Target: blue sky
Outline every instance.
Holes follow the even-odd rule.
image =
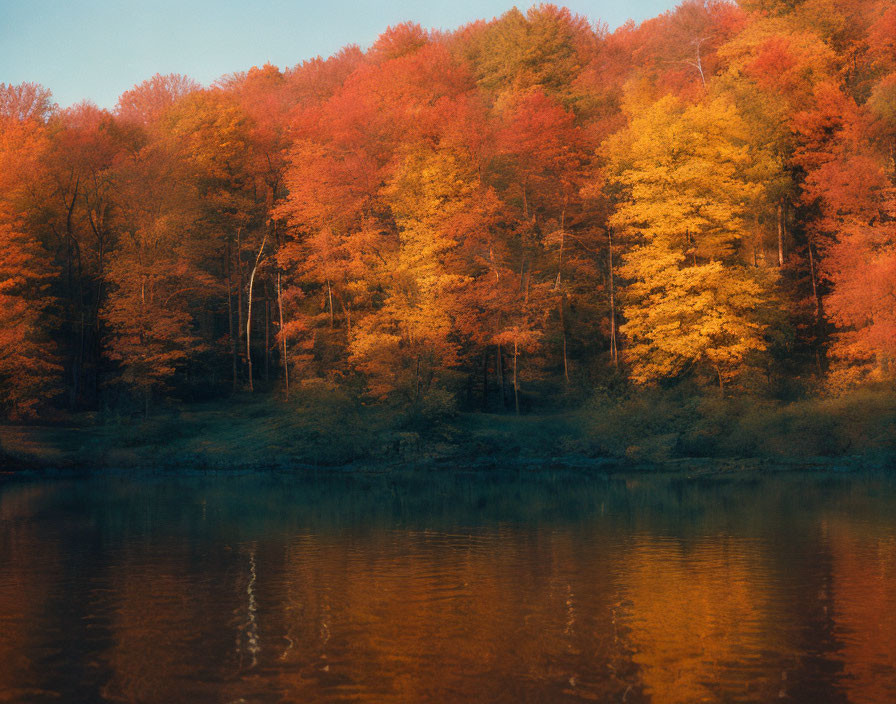
[[[451,29],[473,20],[498,16],[513,6],[513,0],[444,0],[384,2],[380,0],[239,0],[0,0],[0,83],[38,82],[50,89],[63,108],[86,98],[111,109],[122,92],[156,73],[184,73],[206,85],[222,75],[268,62],[286,68],[316,55],[327,56],[352,42],[366,48],[386,26],[409,20],[428,28]],[[571,10],[614,28],[629,19],[642,20],[674,7],[675,0],[578,0],[566,4]],[[532,3],[520,3],[521,10]]]

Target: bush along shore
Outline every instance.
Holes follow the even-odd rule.
[[[82,416],[61,425],[0,425],[0,465],[5,473],[58,468],[90,469],[143,467],[157,469],[264,469],[355,468],[378,469],[400,466],[462,468],[562,466],[607,469],[640,467],[662,469],[687,468],[716,471],[778,467],[887,467],[896,465],[896,397],[886,389],[868,389],[852,394],[784,403],[752,397],[730,398],[671,390],[597,395],[573,410],[548,410],[526,414],[459,412],[447,401],[404,406],[360,403],[337,389],[310,393],[289,402],[261,397],[245,397],[240,404],[196,404],[185,407],[160,408],[153,416]]]

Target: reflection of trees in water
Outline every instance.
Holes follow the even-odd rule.
[[[62,571],[55,545],[48,541],[43,545],[37,532],[27,525],[9,527],[2,521],[12,521],[16,517],[5,495],[0,494],[0,701],[27,701],[40,696],[46,686],[41,666],[35,657],[41,655],[40,636],[34,633],[35,628],[52,628],[55,624],[46,619],[48,607],[53,600],[53,591]],[[35,569],[34,559],[40,559],[45,569]]]
[[[782,691],[794,701],[868,702],[894,699],[896,581],[893,483],[855,478],[811,479],[775,477],[747,482],[699,481],[641,476],[624,481],[559,473],[534,477],[506,473],[485,477],[449,474],[403,480],[387,477],[232,478],[60,484],[0,489],[0,700],[38,698],[40,689],[141,702],[361,699],[382,702],[485,700],[612,701],[774,700]]]
[[[136,545],[120,556],[120,562],[112,566],[110,580],[110,601],[114,606],[107,649],[101,656],[109,675],[102,694],[113,701],[176,702],[214,700],[222,677],[240,669],[227,636],[240,626],[239,609],[245,609],[245,584],[240,556],[229,550],[206,551],[183,545]]]
[[[841,519],[827,525],[827,538],[831,548],[833,568],[832,600],[834,610],[835,632],[842,645],[838,654],[843,663],[842,685],[850,701],[856,704],[876,704],[880,702],[896,702],[896,532],[892,523],[886,531],[880,525],[870,526],[861,522],[848,522]]]
[[[75,510],[78,503],[63,481],[46,484],[0,486],[0,656],[0,701],[23,702],[59,701],[62,691],[70,701],[97,701],[105,676],[104,667],[95,659],[109,641],[108,576],[105,569],[97,569],[96,560],[104,549],[90,518]],[[63,521],[54,520],[60,515],[64,517]]]
[[[245,608],[240,610],[244,616],[238,630],[236,646],[237,653],[242,664],[244,653],[248,654],[249,660],[248,668],[255,667],[258,662],[258,655],[260,651],[257,615],[258,607],[256,593],[257,572],[256,555],[256,546],[254,542],[248,546],[247,566],[248,564],[245,592]]]
[[[781,669],[763,665],[758,656],[773,642],[776,624],[768,620],[770,595],[763,579],[768,570],[756,541],[710,535],[689,543],[642,534],[636,538],[628,550],[618,556],[620,581],[625,598],[624,621],[645,690],[655,704],[682,702],[746,700],[769,701],[776,699],[781,689]]]
[[[315,701],[324,690],[378,702],[458,701],[473,695],[479,701],[556,700],[566,698],[620,698],[629,687],[632,667],[614,632],[610,591],[613,587],[607,557],[589,541],[568,531],[545,533],[503,530],[461,533],[380,531],[341,542],[306,535],[289,546],[282,609],[286,645],[279,657],[285,664],[279,675],[282,686],[299,700]]]

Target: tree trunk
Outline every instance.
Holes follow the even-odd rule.
[[[608,249],[609,287],[610,321],[610,351],[611,359],[615,368],[618,368],[618,354],[616,328],[615,299],[614,274],[612,232],[608,228]]]
[[[414,398],[415,404],[419,400],[420,370],[420,355],[418,354],[416,358],[415,371],[415,393]]]
[[[506,410],[507,405],[506,400],[506,383],[503,362],[503,350],[502,345],[496,345],[496,372],[499,384],[501,397],[501,407]]]
[[[93,386],[92,393],[97,405],[101,397],[100,360],[102,356],[102,342],[100,338],[100,311],[104,294],[105,268],[105,239],[101,236],[100,231],[95,230],[98,240],[97,259],[98,263],[96,292],[92,314],[92,332],[93,330],[91,357],[94,365]]]
[[[783,201],[777,205],[776,211],[777,227],[778,261],[779,268],[783,267],[784,263],[784,210]]]
[[[351,312],[350,307],[346,305],[345,301],[341,296],[338,299],[342,308],[346,323],[346,338],[349,342],[351,338]]]
[[[265,354],[264,358],[265,362],[265,382],[269,384],[270,378],[270,307],[269,290],[266,286],[265,311]]]
[[[226,247],[227,267],[227,298],[228,324],[229,336],[231,341],[232,355],[232,373],[233,391],[235,392],[238,387],[238,346],[237,337],[234,333],[233,302],[232,301],[232,256],[230,242],[228,238]]]
[[[236,271],[237,277],[237,309],[238,317],[237,321],[238,331],[238,337],[240,344],[242,341],[243,332],[245,329],[244,325],[243,292],[242,286],[243,282],[243,272],[241,256],[241,228],[237,229],[237,249],[236,253],[237,263]]]
[[[724,396],[724,388],[723,377],[719,366],[715,366],[717,372],[720,392]]]
[[[555,289],[559,289],[562,279],[562,273],[563,259],[565,244],[565,206],[561,213],[561,222],[560,229],[561,239],[558,263],[558,270],[555,282]]]
[[[568,387],[570,382],[569,378],[567,348],[567,337],[565,325],[564,312],[565,294],[561,293],[559,307],[559,314],[562,338],[562,349],[564,376],[566,386]],[[565,205],[561,212],[561,222],[560,226],[561,238],[557,275],[555,283],[555,289],[559,289],[562,283],[562,273],[563,259],[565,244]]]
[[[333,301],[331,287],[329,279],[328,278],[326,282],[327,286],[328,302],[330,324],[330,328],[333,329],[334,327],[334,318]]]
[[[808,249],[810,268],[810,275],[814,300],[815,300],[815,318],[816,330],[815,353],[818,376],[822,377],[822,366],[820,357],[819,346],[821,345],[823,312],[820,296],[817,285],[812,242],[811,237],[808,240]]]
[[[815,315],[816,319],[816,323],[820,326],[822,315],[822,309],[820,297],[817,286],[816,275],[812,242],[810,237],[808,244],[808,251],[810,267],[810,273],[813,295],[816,305]]]
[[[896,185],[896,136],[894,136],[891,143],[891,152],[892,168],[892,172],[891,181]]]
[[[564,308],[564,302],[565,296],[561,296],[559,306],[559,310],[562,340],[562,348],[563,364],[565,384],[568,388],[570,382],[568,366],[567,345],[567,336],[565,327]]]
[[[527,187],[527,178],[522,181],[522,189],[524,212],[524,217],[528,222],[529,216],[528,198]]]
[[[686,238],[687,244],[691,251],[692,255],[692,264],[695,268],[697,266],[696,241],[692,240],[689,230],[686,230]]]
[[[703,89],[706,90],[706,81],[702,63],[701,50],[701,45],[704,39],[698,38],[692,41],[696,48],[695,61],[688,61],[698,72],[701,78]]]
[[[78,282],[78,312],[74,311],[73,252],[77,252],[80,272],[80,253],[73,229],[73,213],[79,194],[80,176],[75,181],[71,200],[67,201],[63,192],[63,202],[66,208],[66,222],[65,226],[67,242],[66,262],[67,266],[67,289],[69,296],[69,300],[73,302],[72,317],[79,313],[83,316],[83,281],[80,275]],[[79,393],[81,367],[79,358],[80,342],[72,341],[75,346],[71,356],[71,367],[72,384],[69,401],[71,410],[76,410]],[[76,334],[72,327],[71,332],[73,338]]]
[[[488,351],[486,347],[483,351],[482,365],[483,381],[482,408],[484,412],[488,410],[488,394],[489,390],[488,385]]]
[[[254,391],[251,349],[251,320],[253,296],[253,289],[255,276],[264,250],[267,238],[267,234],[265,234],[249,278],[247,308],[246,339],[246,350],[248,377],[249,390]]]
[[[466,382],[465,406],[472,407],[473,401],[473,389],[474,383],[475,371],[467,375]]]
[[[514,391],[515,409],[516,415],[520,415],[517,368],[518,348],[518,342],[514,340],[513,372],[513,383]]]
[[[288,361],[286,336],[283,331],[284,322],[281,283],[281,274],[278,270],[277,275],[277,293],[279,317],[279,328],[282,341],[282,361],[284,374],[285,392],[285,396],[288,401],[289,395],[289,384]]]

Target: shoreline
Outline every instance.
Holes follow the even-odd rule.
[[[370,459],[335,465],[280,461],[245,461],[235,457],[202,462],[201,458],[144,460],[127,463],[110,463],[98,457],[67,458],[64,462],[43,461],[4,454],[0,455],[0,483],[21,480],[59,479],[140,474],[190,476],[256,474],[399,475],[405,473],[473,473],[518,472],[526,473],[567,472],[598,476],[632,475],[679,476],[696,479],[703,478],[758,477],[773,474],[811,472],[826,473],[848,473],[870,471],[889,471],[895,469],[891,460],[871,453],[840,457],[682,457],[650,462],[611,457],[559,456],[537,456],[477,457],[473,454],[394,460]]]
[[[841,471],[896,468],[896,399],[890,392],[777,404],[749,399],[724,401],[656,396],[652,404],[640,399],[586,405],[580,408],[520,415],[470,412],[436,415],[413,414],[392,407],[359,404],[350,400],[272,404],[263,396],[234,408],[215,403],[170,408],[147,419],[81,414],[54,424],[0,424],[0,474],[114,471],[118,470],[327,472],[459,471],[510,468],[528,471],[555,469],[605,473],[686,473],[696,476],[788,470]]]

